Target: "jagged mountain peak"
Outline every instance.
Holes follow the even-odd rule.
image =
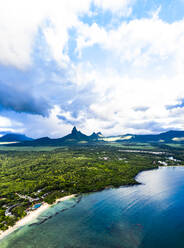
[[[104,136],[100,133],[102,132],[98,132],[98,133],[93,132],[92,135],[89,136],[89,138],[96,139],[96,140]]]
[[[76,127],[77,126],[74,126],[71,133],[74,134],[78,133],[79,132]]]

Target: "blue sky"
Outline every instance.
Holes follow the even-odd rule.
[[[21,132],[33,137],[49,136],[54,137],[60,137],[69,132],[74,124],[88,134],[94,131],[100,131],[107,135],[112,135],[128,133],[156,133],[173,129],[184,130],[184,74],[183,70],[184,62],[184,0],[112,0],[62,0],[33,0],[28,3],[24,0],[7,1],[0,1],[1,14],[0,20],[0,132]]]

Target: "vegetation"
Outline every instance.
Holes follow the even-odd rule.
[[[26,211],[36,203],[44,201],[52,204],[56,198],[75,193],[82,193],[102,190],[107,187],[118,187],[122,185],[128,185],[137,183],[134,178],[139,172],[143,170],[155,168],[159,165],[157,161],[167,161],[168,165],[181,164],[184,159],[183,150],[170,147],[162,147],[163,153],[155,153],[150,150],[130,152],[120,146],[100,145],[79,145],[72,147],[64,147],[54,150],[41,151],[39,148],[38,151],[4,151],[0,150],[0,229],[4,230],[15,223],[19,219],[26,215]],[[181,161],[167,159],[170,155],[174,156]]]

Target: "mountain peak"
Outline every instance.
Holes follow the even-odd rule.
[[[102,132],[95,133],[94,131],[92,134],[93,135],[88,136],[92,139],[96,139],[97,140],[102,137],[104,136],[100,133]]]
[[[78,131],[76,127],[77,126],[74,126],[71,133],[74,134],[78,133]]]

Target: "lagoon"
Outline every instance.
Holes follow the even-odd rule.
[[[142,172],[136,178],[140,185],[125,187],[121,187],[117,189],[110,189],[99,192],[88,194],[62,202],[50,208],[39,216],[34,222],[21,228],[0,241],[0,248],[97,248],[174,248],[184,248],[184,167],[160,167],[159,169]]]

